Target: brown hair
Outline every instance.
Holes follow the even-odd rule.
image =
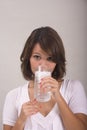
[[[52,28],[47,26],[48,27],[41,27],[36,29],[31,33],[26,42],[22,53],[20,57],[21,63],[22,61],[21,66],[21,68],[23,75],[26,80],[29,80],[35,77],[33,77],[34,75],[32,71],[31,72],[30,60],[29,60],[31,56],[33,48],[38,42],[40,46],[46,53],[51,55],[52,57],[53,62],[57,63],[56,64],[56,66],[52,74],[52,77],[58,80],[58,79],[62,79],[64,75],[66,72],[65,62],[66,62],[65,56],[65,52],[62,40],[61,39],[57,32]]]

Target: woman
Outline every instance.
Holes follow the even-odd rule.
[[[9,92],[6,97],[3,113],[3,130],[87,130],[87,101],[85,93],[82,85],[79,81],[75,81],[67,79],[64,79],[64,75],[66,74],[66,63],[64,46],[60,37],[56,31],[50,27],[42,27],[36,29],[32,32],[27,40],[20,58],[22,63],[21,62],[21,67],[23,75],[26,80],[28,80],[28,83]],[[42,79],[41,82],[41,88],[45,88],[49,85],[50,86],[49,90],[44,89],[46,90],[44,91],[49,91],[52,93],[51,98],[49,101],[45,102],[39,102],[35,99],[34,94],[34,84],[35,72],[39,65],[44,65],[51,70],[52,74],[52,77],[47,77]]]

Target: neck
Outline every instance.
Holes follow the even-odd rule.
[[[34,82],[35,81],[31,80],[30,81],[28,88],[34,88]]]

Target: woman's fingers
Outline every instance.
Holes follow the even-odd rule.
[[[35,100],[31,101],[30,101],[23,104],[22,107],[20,115],[23,119],[25,119],[33,114],[37,113],[40,109],[40,107],[37,101]]]
[[[43,78],[41,81],[41,88],[43,92],[46,92],[51,91],[53,94],[59,91],[59,82],[51,77],[45,77],[47,78]]]

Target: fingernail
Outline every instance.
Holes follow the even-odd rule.
[[[33,100],[36,101],[36,99]]]
[[[41,104],[39,107],[42,108]]]
[[[40,88],[42,88],[42,84],[40,82]]]

